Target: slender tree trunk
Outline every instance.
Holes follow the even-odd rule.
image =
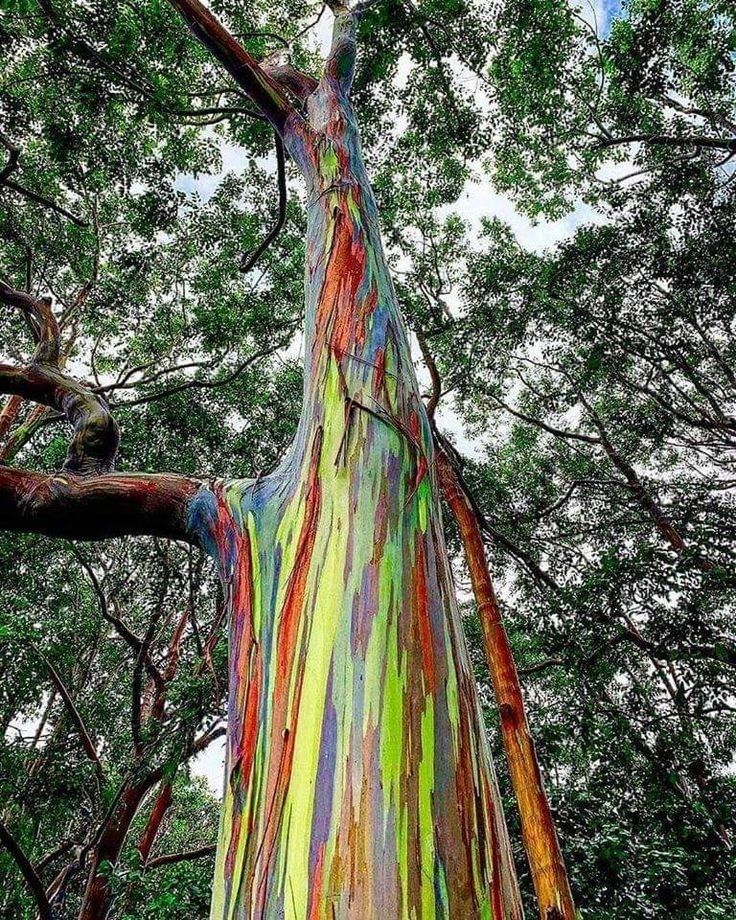
[[[162,783],[156,798],[143,834],[138,845],[141,866],[145,866],[149,858],[151,851],[160,831],[163,820],[172,804],[173,796],[173,779],[165,779]]]
[[[342,71],[329,71],[308,101],[308,120],[292,117],[283,129],[286,148],[305,176],[308,190],[307,316],[304,401],[297,437],[278,470],[263,479],[220,483],[194,499],[191,526],[221,563],[230,605],[230,709],[225,791],[211,917],[215,920],[280,917],[315,920],[386,918],[520,918],[521,912],[512,860],[475,686],[459,618],[444,543],[430,427],[417,386],[406,335],[379,239],[376,208],[362,161],[354,116],[342,86]]]
[[[151,782],[131,785],[126,789],[114,814],[108,822],[94,851],[88,873],[82,905],[78,920],[104,920],[108,913],[112,894],[108,870],[115,866],[126,840],[130,826],[144,797],[150,788]]]
[[[528,858],[541,920],[574,920],[576,913],[565,865],[527,719],[521,687],[510,643],[504,626],[489,570],[481,530],[476,513],[442,447],[437,447],[437,465],[443,494],[456,519],[466,556],[483,633],[486,657],[499,709],[502,736],[512,784],[517,802],[524,845]]]

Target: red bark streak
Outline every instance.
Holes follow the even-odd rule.
[[[319,913],[322,905],[321,898],[322,882],[324,870],[325,843],[320,845],[318,857],[316,863],[314,877],[312,880],[311,893],[311,905],[309,911],[309,920],[320,920]]]
[[[523,841],[528,857],[541,917],[545,920],[552,915],[566,920],[575,920],[575,909],[564,862],[558,841],[533,742],[527,723],[523,698],[510,644],[503,624],[488,568],[482,536],[475,513],[447,457],[438,448],[437,465],[443,494],[456,518],[465,550],[484,637],[484,646],[501,718],[501,727],[512,783],[520,814]]]
[[[244,786],[248,787],[255,752],[256,742],[259,725],[258,721],[261,689],[261,654],[252,646],[251,653],[253,659],[248,680],[248,687],[242,731],[239,746],[239,758],[241,758],[242,782]]]
[[[373,388],[374,392],[377,396],[382,393],[385,382],[386,359],[385,348],[380,348],[375,358],[375,367],[373,375]]]
[[[493,917],[503,918],[504,914],[503,882],[501,872],[501,861],[498,843],[499,839],[499,832],[496,820],[496,816],[493,804],[495,797],[490,790],[487,776],[483,775],[483,783],[485,795],[485,801],[489,803],[488,810],[488,817],[492,835],[492,844],[491,848],[492,860],[491,898]]]
[[[364,299],[358,317],[358,321],[356,325],[355,338],[357,345],[362,347],[366,341],[367,324],[377,305],[378,299],[378,291],[373,283],[368,294]],[[376,392],[380,392],[379,388]]]
[[[238,853],[240,836],[242,824],[242,815],[240,811],[236,811],[232,820],[232,827],[228,851],[225,859],[224,870],[226,879],[232,879],[234,873],[235,863]]]
[[[418,626],[420,646],[422,659],[422,669],[426,682],[426,692],[434,696],[436,687],[432,624],[429,619],[429,608],[427,592],[426,571],[426,554],[422,540],[419,536],[416,542],[417,554],[415,569],[415,579],[413,600],[414,616]]]
[[[287,716],[289,681],[293,672],[299,622],[305,606],[305,590],[316,536],[321,504],[321,488],[319,476],[319,466],[322,442],[322,428],[315,435],[311,451],[308,481],[304,500],[305,512],[296,549],[295,559],[279,623],[277,642],[277,666],[273,692],[274,710],[273,718],[271,767],[269,776],[267,800],[269,804],[259,853],[266,852],[265,864],[260,868],[259,909],[264,911],[269,877],[269,867],[281,817],[284,799],[291,775],[297,721],[304,675],[301,663],[296,669],[296,683],[291,708],[293,722],[289,726]],[[278,758],[278,768],[274,774],[273,767]]]
[[[316,534],[321,501],[321,489],[318,470],[319,450],[313,450],[308,484],[305,497],[305,513],[298,542],[294,565],[281,614],[278,637],[276,698],[281,699],[287,689],[285,685],[289,678],[294,655],[294,649],[299,620],[304,604],[304,596]],[[315,440],[321,442],[321,437]]]
[[[360,239],[354,241],[352,223],[341,209],[335,213],[332,245],[325,280],[317,310],[317,328],[328,342],[338,361],[342,361],[346,353],[350,351],[357,336],[357,327],[362,321],[355,306],[358,301],[358,291],[365,274],[366,254],[364,242]],[[318,338],[315,344],[321,344]]]

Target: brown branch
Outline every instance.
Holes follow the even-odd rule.
[[[59,370],[59,328],[48,300],[44,298],[34,298],[0,281],[0,301],[21,310],[29,319],[38,341],[36,352],[30,364],[22,368],[0,364],[0,392],[16,395],[56,409],[64,414],[75,428],[68,450],[63,470],[83,475],[94,473],[108,472],[113,468],[119,442],[119,431],[104,399]]]
[[[600,444],[600,439],[597,437],[567,430],[558,428],[547,423],[542,420],[526,414],[510,406],[498,397],[493,394],[489,393],[490,398],[510,414],[519,419],[535,426],[559,438],[578,441],[593,444]]]
[[[106,473],[113,469],[119,443],[119,429],[108,408],[105,400],[65,374],[51,367],[33,364],[24,368],[18,368],[8,365],[0,365],[0,392],[19,396],[62,412],[75,428],[63,468],[65,472],[83,475]]]
[[[82,478],[76,476],[54,475],[0,466],[0,527],[6,530],[38,533],[78,540],[96,540],[129,535],[148,535],[197,543],[197,539],[187,526],[188,504],[202,485],[200,480],[173,474],[112,474]]]
[[[146,869],[153,869],[161,866],[170,865],[185,861],[206,857],[215,853],[216,849],[216,845],[208,845],[189,851],[172,854],[167,854],[155,857],[147,863]]]
[[[8,159],[5,165],[0,172],[0,185],[5,183],[6,178],[13,173],[18,167],[20,151],[19,149],[4,132],[0,131],[0,144],[5,147],[8,152]]]
[[[725,150],[736,152],[736,138],[721,138],[698,135],[659,135],[634,134],[625,136],[598,139],[596,146],[600,148],[606,148],[638,142],[655,146],[677,147],[692,146],[700,148]]]
[[[576,914],[568,879],[528,722],[518,674],[489,571],[480,526],[467,493],[460,481],[449,457],[439,444],[436,454],[439,477],[442,493],[457,521],[465,551],[483,633],[486,656],[500,715],[501,731],[513,789],[518,805],[523,840],[529,863],[541,918],[558,918],[562,920],[575,920]]]
[[[432,387],[430,397],[426,405],[427,414],[432,422],[434,420],[436,409],[441,398],[442,392],[442,387],[441,378],[436,364],[423,331],[417,327],[414,330],[424,362],[430,375]]]
[[[43,884],[21,847],[15,840],[5,825],[0,822],[0,842],[6,849],[14,860],[25,880],[36,902],[40,920],[54,920],[54,912],[47,898]]]
[[[474,498],[467,489],[469,499],[475,508],[475,512],[482,530],[490,537],[491,541],[497,544],[525,565],[536,581],[553,591],[559,593],[561,589],[560,585],[544,570],[528,552],[517,545],[491,524],[479,509]]]
[[[96,747],[89,734],[82,718],[68,690],[60,676],[52,664],[40,650],[31,645],[34,652],[43,663],[52,681],[63,701],[70,717],[77,730],[85,753],[94,766],[98,781],[101,785],[104,779],[103,769]]]
[[[163,602],[165,598],[168,584],[167,570],[164,568],[164,582],[159,601],[152,615],[134,666],[132,682],[132,696],[131,723],[134,753],[138,758],[142,753],[141,725],[148,714],[144,713],[145,706],[142,702],[142,681],[144,665],[149,656],[151,646],[155,637],[157,627],[164,610]],[[166,688],[163,683],[158,693],[163,694]]]
[[[60,333],[59,326],[52,309],[50,300],[46,298],[36,298],[27,293],[13,288],[0,280],[0,300],[6,304],[22,311],[28,320],[37,342],[37,346],[33,356],[33,361],[38,363],[56,365],[59,359],[60,348],[59,337]]]
[[[278,84],[240,44],[234,37],[199,0],[169,0],[170,4],[177,10],[197,39],[225,68],[272,124],[278,132],[282,133],[286,119],[294,110]]]
[[[120,402],[114,405],[129,407],[148,403],[192,389],[213,389],[228,385],[233,382],[249,367],[256,361],[273,353],[285,345],[287,340],[284,340],[256,352],[243,361],[230,373],[218,379],[210,380],[189,380],[158,392],[134,399]],[[287,324],[289,329],[293,328],[293,324]]]
[[[64,217],[77,226],[84,228],[89,226],[88,222],[69,211],[51,199],[38,193],[15,181],[6,178],[0,184],[0,188],[5,188],[16,193],[41,206],[57,213]]]
[[[682,554],[686,549],[686,543],[679,531],[664,510],[650,493],[631,464],[617,450],[610,439],[609,434],[600,416],[580,392],[579,397],[589,414],[600,436],[599,442],[612,464],[624,477],[631,493],[637,502],[650,518],[661,535],[678,554]],[[697,552],[692,556],[695,563],[703,572],[710,572],[713,568],[712,562]]]
[[[214,741],[226,734],[226,728],[222,726],[218,726],[210,729],[203,734],[198,738],[193,740],[186,752],[187,757],[193,756],[202,752]]]
[[[175,109],[167,110],[172,114],[181,117],[191,119],[200,119],[210,117],[228,117],[232,115],[243,115],[263,121],[267,120],[265,116],[261,112],[248,108],[240,106],[211,106],[186,109]],[[199,123],[195,120],[194,124]]]
[[[113,626],[117,633],[127,644],[137,656],[140,652],[144,642],[126,625],[122,619],[111,612],[102,586],[93,568],[77,546],[72,542],[71,549],[83,570],[87,573],[99,602],[100,611],[103,618]],[[160,692],[164,686],[164,678],[152,660],[148,653],[145,658],[146,671]]]
[[[52,200],[31,190],[9,178],[19,167],[20,149],[0,130],[0,143],[8,152],[8,160],[0,171],[0,188],[6,188],[46,208],[54,211],[65,217],[78,226],[87,227],[87,223]]]

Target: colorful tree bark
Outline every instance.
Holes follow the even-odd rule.
[[[305,177],[309,196],[306,289],[305,388],[300,424],[292,449],[276,471],[258,480],[221,481],[201,491],[192,504],[191,526],[221,566],[230,604],[230,722],[223,812],[211,917],[215,920],[254,918],[518,918],[521,911],[508,841],[476,691],[455,599],[443,536],[430,426],[417,386],[405,328],[396,302],[379,235],[376,206],[362,160],[356,123],[347,95],[352,66],[352,18],[338,14],[333,52],[318,88],[307,100],[307,117],[294,113],[283,128],[285,147]]]
[[[370,918],[518,920],[522,914],[505,825],[444,543],[431,427],[417,386],[409,346],[380,240],[376,205],[363,163],[355,117],[348,98],[355,57],[355,16],[336,3],[332,51],[319,84],[290,69],[264,68],[247,53],[199,0],[170,0],[199,38],[261,109],[305,178],[308,195],[304,400],[295,441],[280,466],[265,478],[208,483],[176,475],[113,475],[118,431],[103,400],[63,373],[52,359],[20,369],[0,367],[0,389],[63,410],[76,429],[64,471],[60,476],[0,469],[0,517],[5,528],[90,539],[145,533],[198,542],[216,559],[227,591],[230,620],[230,700],[225,792],[213,890],[211,920],[366,920]],[[98,869],[105,859],[114,864],[148,784],[131,787],[96,844],[81,917],[104,917],[109,907],[109,888]],[[0,285],[0,300],[43,317],[43,303]]]
[[[574,920],[576,912],[568,878],[528,721],[518,674],[491,577],[478,518],[462,482],[440,443],[437,447],[437,467],[442,493],[456,520],[465,552],[483,634],[485,651],[499,711],[501,730],[511,782],[518,805],[522,835],[534,886],[541,920]]]

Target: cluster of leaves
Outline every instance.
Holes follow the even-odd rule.
[[[452,436],[460,424],[481,446],[464,470],[480,510],[579,907],[590,918],[725,918],[733,901],[734,723],[733,495],[735,274],[733,12],[726,0],[635,0],[597,24],[568,0],[386,0],[371,6],[363,21],[355,101],[406,314],[437,359],[445,392],[437,422]],[[272,225],[276,209],[270,131],[186,31],[168,5],[150,0],[77,1],[0,2],[0,146],[18,165],[0,180],[0,277],[54,300],[67,368],[107,394],[123,432],[120,468],[243,476],[273,468],[293,434],[299,407],[304,208],[293,181],[285,230],[249,274],[236,269]],[[188,746],[221,719],[226,689],[225,642],[202,654],[219,612],[215,577],[203,559],[147,541],[124,541],[92,550],[35,538],[1,540],[0,630],[3,816],[47,885],[79,857],[133,769],[175,768],[173,794],[152,855],[188,851],[214,842],[217,801],[191,773]],[[157,793],[153,788],[130,827],[126,844],[108,872],[115,918],[206,917],[212,858],[145,868],[137,851]],[[531,215],[557,217],[583,202],[597,218],[552,252],[534,253],[499,221],[487,221],[478,236],[444,211],[483,169]],[[255,55],[287,51],[299,66],[313,69],[320,3],[211,3]],[[104,605],[139,638],[152,632],[150,659],[164,670],[178,618],[187,613],[179,656],[160,720],[132,724],[138,655],[103,611]],[[69,434],[53,413],[22,405],[0,450],[0,461],[58,469]],[[29,919],[35,912],[13,862],[0,852],[1,911]],[[102,756],[101,781],[48,669],[61,679]],[[30,339],[17,316],[0,326],[0,350],[12,360],[30,353]],[[494,738],[495,721],[474,611],[468,608],[468,634]],[[86,876],[77,869],[67,883],[63,916],[76,914]]]

